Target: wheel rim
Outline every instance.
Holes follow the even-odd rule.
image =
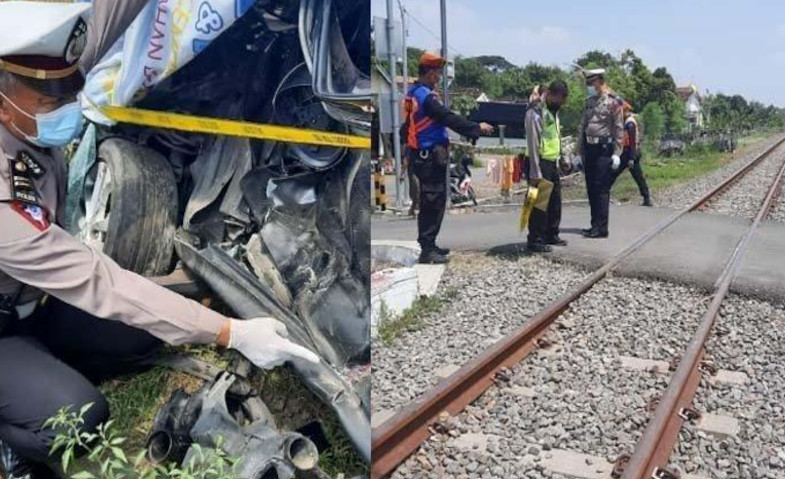
[[[87,244],[101,250],[105,248],[109,221],[111,193],[113,185],[111,172],[106,162],[99,160],[96,165],[88,174],[85,180],[85,189],[83,197],[84,205],[84,215],[79,222],[80,239]]]

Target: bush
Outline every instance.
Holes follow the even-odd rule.
[[[197,445],[193,446],[195,454],[191,461],[182,468],[176,465],[149,466],[146,460],[146,451],[142,451],[130,461],[121,447],[127,440],[116,433],[112,420],[100,426],[94,434],[82,431],[84,416],[94,404],[87,404],[78,412],[71,411],[70,407],[63,408],[53,417],[46,421],[43,427],[61,431],[56,437],[51,448],[51,455],[60,454],[62,471],[67,473],[75,458],[77,451],[85,452],[88,463],[95,465],[100,474],[99,476],[85,469],[70,476],[73,479],[152,479],[167,478],[190,479],[234,479],[239,461],[230,458],[220,448],[220,443],[217,449],[205,449]]]
[[[684,156],[688,156],[692,157],[705,155],[714,151],[710,145],[704,142],[696,142],[687,146],[684,152]]]

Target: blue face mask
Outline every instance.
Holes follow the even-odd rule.
[[[37,131],[37,137],[32,137],[26,134],[15,125],[11,123],[18,133],[24,136],[25,140],[34,145],[41,147],[60,147],[66,145],[78,135],[82,127],[83,121],[80,102],[76,101],[65,105],[51,112],[32,115],[18,107],[4,94],[0,92],[1,96],[24,115],[36,121]]]
[[[589,97],[591,97],[596,96],[597,92],[595,87],[592,85],[588,86],[587,87],[587,93]]]

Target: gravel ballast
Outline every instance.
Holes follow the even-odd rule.
[[[447,300],[438,313],[425,318],[426,326],[421,330],[403,334],[389,346],[377,342],[373,342],[373,373],[374,383],[372,400],[374,413],[397,409],[433,387],[439,380],[439,374],[446,365],[459,366],[472,359],[568,290],[585,277],[586,273],[580,269],[551,262],[540,257],[521,257],[513,258],[493,257],[478,253],[455,254],[439,287],[439,295],[449,294],[452,298]]]
[[[785,146],[779,148],[726,190],[717,198],[709,203],[705,211],[743,218],[753,218],[758,212],[772,182],[775,178],[785,159]]]
[[[683,471],[716,479],[772,479],[785,477],[785,359],[785,310],[783,306],[733,295],[726,298],[707,346],[708,353],[718,368],[743,373],[749,378],[745,384],[734,385],[714,383],[703,379],[694,403],[699,411],[731,417],[738,421],[739,431],[736,437],[717,437],[698,430],[694,424],[687,424],[682,430],[680,443],[671,461]]]
[[[434,436],[394,474],[394,478],[453,477],[559,478],[542,466],[553,448],[570,450],[613,460],[622,452],[630,452],[650,417],[646,404],[665,390],[671,372],[635,371],[622,369],[619,357],[626,356],[667,361],[684,350],[706,306],[705,294],[693,288],[660,282],[613,277],[602,281],[564,313],[545,337],[555,345],[531,355],[509,373],[510,382],[498,387],[493,387],[463,413],[448,422],[447,432]],[[488,443],[483,447],[468,451],[461,444],[471,437],[483,437]]]
[[[783,195],[783,190],[785,190],[785,186],[782,186],[781,190],[772,207],[767,218],[768,221],[779,222],[785,222],[785,195]]]
[[[706,175],[698,177],[684,184],[669,188],[654,195],[654,201],[657,206],[679,209],[685,208],[719,184],[745,164],[777,142],[780,137],[768,139],[746,151],[724,166]]]

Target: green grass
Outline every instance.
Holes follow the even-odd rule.
[[[647,182],[652,194],[689,181],[694,178],[706,175],[729,163],[735,157],[728,153],[695,149],[686,151],[683,156],[669,158],[646,155],[648,148],[644,150],[643,169]],[[622,202],[635,201],[641,198],[638,189],[630,173],[624,171],[614,185],[612,192],[613,198]],[[586,195],[585,186],[582,181],[564,190],[564,199],[585,199]],[[754,135],[740,141],[736,153],[737,157],[740,153],[739,149],[759,142],[767,137],[761,135]]]
[[[107,399],[118,431],[122,431],[129,440],[128,446],[137,451],[143,447],[159,405],[169,397],[164,397],[166,392],[169,373],[165,368],[155,368],[145,373],[121,378],[105,384],[101,388]]]
[[[342,473],[348,478],[368,472],[368,467],[357,453],[349,440],[331,409],[315,397],[305,386],[293,371],[287,368],[278,368],[271,371],[259,371],[253,381],[261,393],[262,398],[275,416],[278,427],[290,430],[296,430],[314,420],[320,421],[330,448],[320,453],[319,467],[332,477]]]
[[[378,335],[380,341],[386,346],[390,346],[396,338],[405,332],[411,332],[421,330],[425,325],[425,318],[429,315],[439,312],[443,306],[457,295],[457,291],[453,290],[447,290],[439,296],[421,296],[414,301],[410,307],[397,317],[393,317],[389,312],[385,303],[381,304],[379,316],[380,316]]]
[[[343,472],[348,478],[367,472],[367,466],[356,452],[346,436],[332,410],[316,398],[304,385],[294,372],[286,368],[277,368],[271,371],[258,371],[251,380],[275,417],[278,427],[289,430],[295,430],[313,421],[320,421],[330,447],[320,454],[319,466],[333,478]],[[123,447],[129,457],[135,455],[144,448],[157,412],[178,387],[194,393],[204,382],[188,375],[163,368],[155,368],[143,373],[124,377],[105,383],[101,388],[110,405],[112,416],[120,433],[129,439]],[[215,348],[187,347],[187,351],[197,357],[220,367],[226,367],[231,356],[218,352]]]

